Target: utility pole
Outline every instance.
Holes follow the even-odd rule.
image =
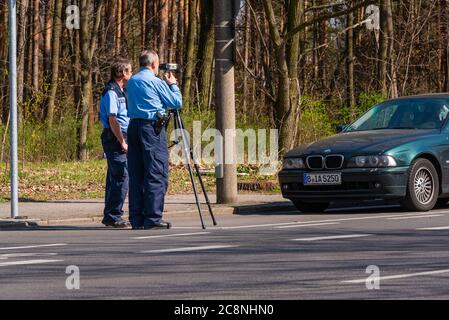
[[[18,150],[17,121],[17,24],[16,20],[17,6],[16,0],[9,0],[9,47],[9,70],[10,92],[10,120],[11,118],[10,127],[10,156],[11,166],[10,164],[11,172],[11,218],[16,219],[18,216]]]
[[[235,34],[233,25],[235,13],[235,5],[238,1],[232,1],[214,0],[215,53],[215,80],[216,126],[223,139],[221,156],[216,168],[216,177],[217,203],[222,204],[236,203],[238,199],[237,196],[237,175],[236,152],[235,131],[236,127],[235,114],[234,60],[235,40]]]

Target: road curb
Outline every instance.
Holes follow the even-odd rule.
[[[92,223],[101,223],[103,216],[99,215],[85,218],[78,218],[56,219],[47,219],[37,220],[37,225],[42,226],[58,226],[66,224],[75,224],[79,223],[83,224]],[[189,210],[170,212],[164,212],[164,216],[168,218],[173,217],[186,217],[196,215],[198,215],[198,211],[196,210]],[[214,215],[232,215],[236,209],[234,207],[214,207],[213,210]],[[202,207],[202,213],[204,217],[207,217],[209,214],[207,207]]]
[[[22,229],[26,229],[37,226],[38,225],[38,221],[34,220],[14,220],[10,219],[12,220],[0,220],[0,230],[8,230],[15,229],[13,230]]]
[[[290,202],[286,201],[271,203],[250,203],[238,204],[227,206],[213,206],[213,212],[215,216],[228,215],[239,215],[262,214],[278,213],[291,212],[296,210]],[[79,224],[83,224],[96,223],[100,224],[103,218],[102,213],[94,216],[79,218],[46,219],[16,221],[10,220],[0,220],[0,229],[16,229],[21,228],[23,229],[38,226],[55,226]],[[171,217],[183,217],[198,216],[198,209],[192,209],[190,210],[164,212],[164,216],[168,219]],[[203,217],[207,218],[209,215],[208,207],[204,204],[201,206]]]

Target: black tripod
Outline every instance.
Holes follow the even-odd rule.
[[[192,169],[191,162],[192,161],[202,189],[214,226],[217,226],[217,223],[215,219],[209,199],[202,178],[200,171],[199,165],[195,162],[194,157],[193,150],[186,137],[184,129],[184,125],[178,110],[169,110],[174,116],[174,121],[175,131],[178,135],[174,143],[174,145],[180,144],[179,138],[181,138],[183,144],[185,156],[186,163],[189,171],[190,178],[195,196],[197,206],[203,230],[206,229],[203,219],[202,212],[193,173]]]

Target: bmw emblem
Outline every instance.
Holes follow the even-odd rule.
[[[331,149],[327,149],[323,151],[325,152],[323,153],[327,153],[325,154],[330,153],[333,151]]]

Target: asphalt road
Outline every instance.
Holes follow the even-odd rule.
[[[258,214],[241,216],[219,215],[219,226],[201,230],[198,217],[194,216],[175,219],[173,230],[152,231],[113,230],[91,225],[63,227],[49,227],[23,231],[0,231],[0,299],[185,299],[189,300],[218,299],[449,299],[449,209],[442,209],[423,214],[406,212],[393,208],[379,208],[368,210],[343,210],[317,215],[302,215],[298,213]],[[80,290],[68,290],[66,284],[68,266],[78,266],[80,274]],[[379,274],[367,274],[367,266],[378,268]],[[368,289],[366,279],[371,275],[369,288],[378,284],[378,289]]]

